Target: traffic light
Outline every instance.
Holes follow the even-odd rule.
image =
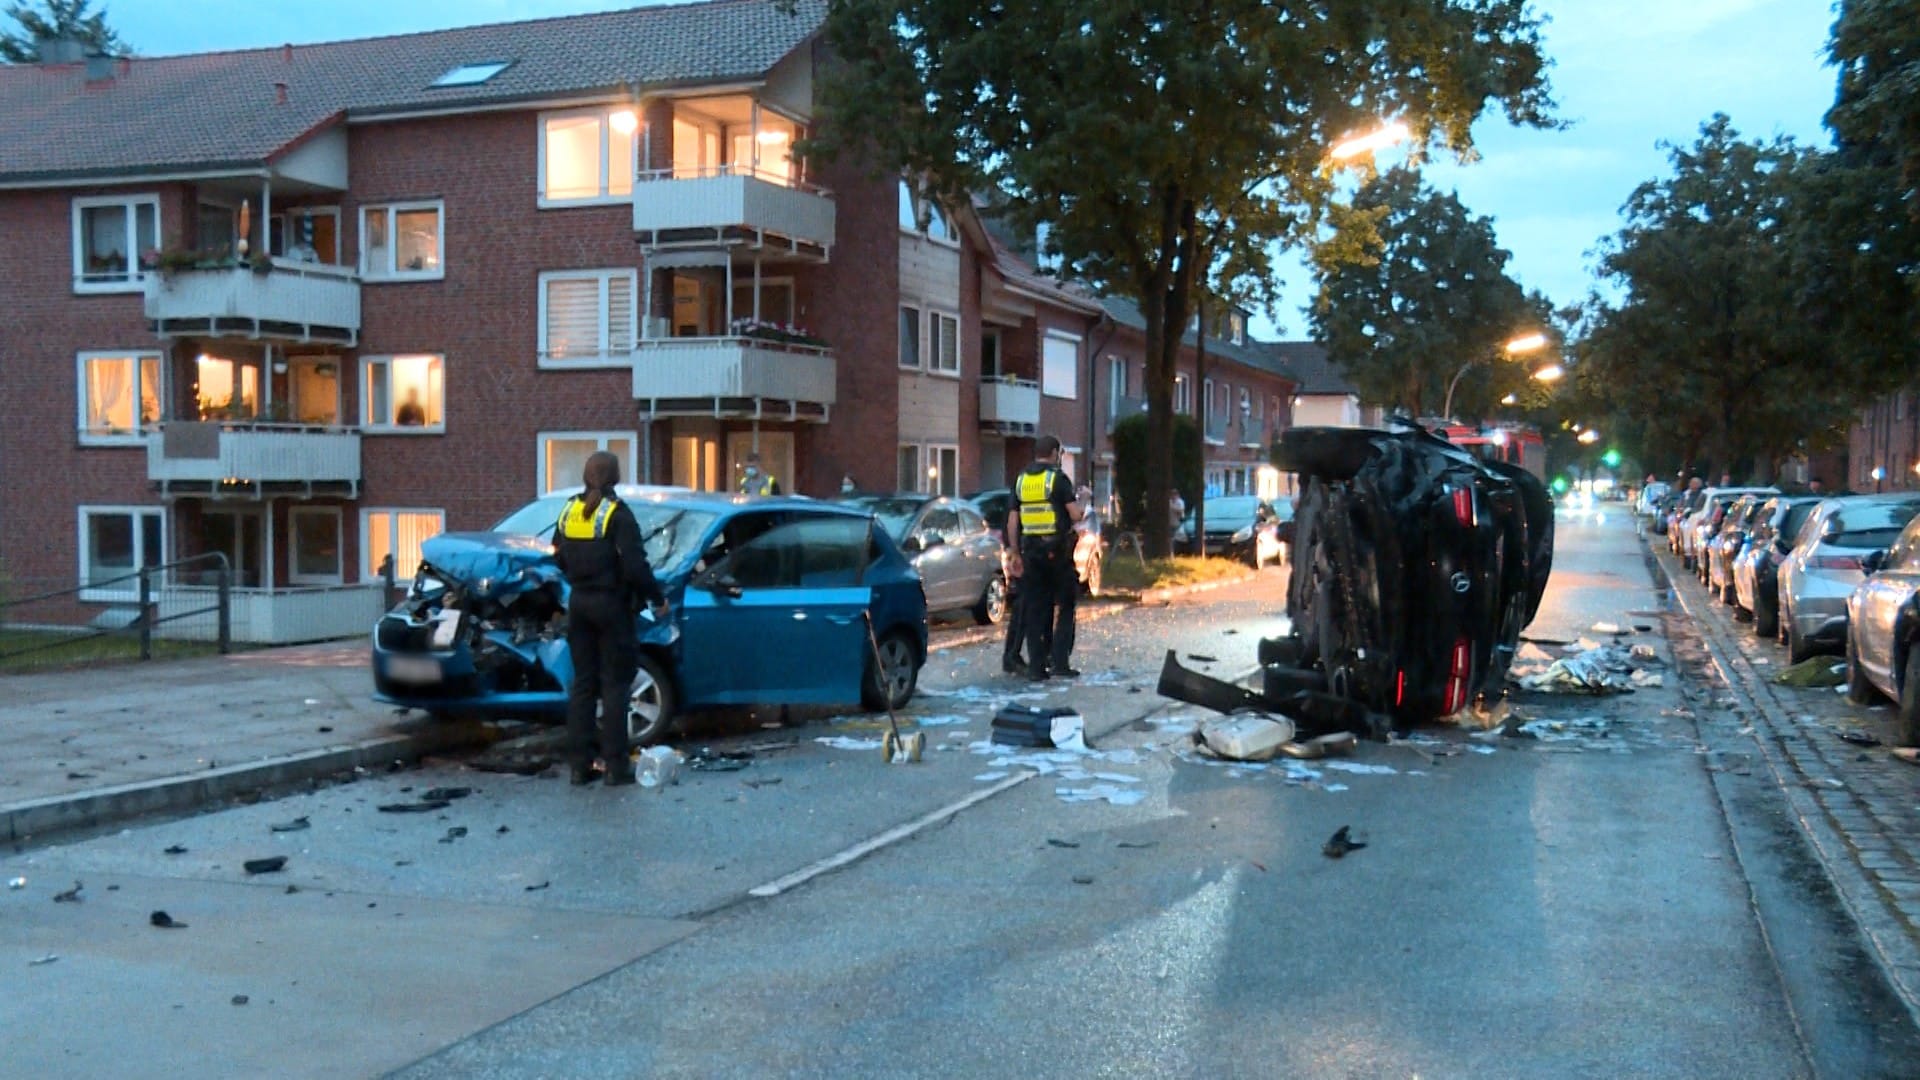
[[[1609,449],[1602,457],[1603,462],[1610,468],[1617,468],[1621,460],[1621,454],[1615,449]]]

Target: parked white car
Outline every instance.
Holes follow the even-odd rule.
[[[1672,490],[1671,485],[1657,481],[1644,486],[1634,504],[1635,511],[1644,516],[1652,516],[1656,511],[1659,501]]]
[[[1788,647],[1789,661],[1796,664],[1818,653],[1842,653],[1846,645],[1849,598],[1865,578],[1862,558],[1895,543],[1904,527],[1920,513],[1920,492],[1834,498],[1824,501],[1808,519],[1779,572],[1780,625]]]
[[[1914,647],[1920,643],[1920,516],[1915,516],[1888,550],[1869,552],[1862,560],[1867,577],[1849,596],[1847,622],[1847,694],[1856,704],[1867,704],[1881,694],[1897,703],[1897,740],[1903,745],[1920,745],[1920,648]]]
[[[1743,494],[1778,494],[1778,489],[1771,487],[1725,487],[1704,489],[1702,501],[1697,509],[1681,522],[1680,553],[1686,568],[1697,572],[1696,561],[1704,556],[1705,541],[1717,532],[1722,514]]]

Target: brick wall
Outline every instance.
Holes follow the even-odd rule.
[[[899,391],[898,363],[899,241],[895,185],[871,179],[861,162],[844,159],[814,168],[815,179],[836,194],[836,238],[830,264],[818,273],[813,312],[807,315],[834,348],[837,364],[837,400],[829,425],[809,425],[795,441],[800,474],[796,479],[796,491],[817,496],[837,492],[841,476],[850,474],[862,490],[892,490],[896,481]]]

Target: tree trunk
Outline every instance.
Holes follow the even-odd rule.
[[[1211,416],[1211,394],[1201,407],[1201,450],[1200,457],[1202,480],[1200,496],[1194,508],[1194,521],[1195,555],[1205,558],[1205,504],[1207,496],[1206,481],[1208,452],[1207,435],[1207,422]],[[1195,384],[1204,389],[1206,385],[1205,373],[1206,367],[1206,315],[1204,290],[1195,300],[1197,332],[1196,365]]]

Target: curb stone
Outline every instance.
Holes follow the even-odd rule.
[[[446,722],[416,733],[369,739],[350,744],[205,770],[191,775],[162,778],[36,799],[0,806],[0,841],[18,845],[44,840],[61,833],[101,826],[153,813],[192,811],[223,799],[398,761],[410,763],[429,756],[486,744],[499,736],[495,726],[469,722]]]

